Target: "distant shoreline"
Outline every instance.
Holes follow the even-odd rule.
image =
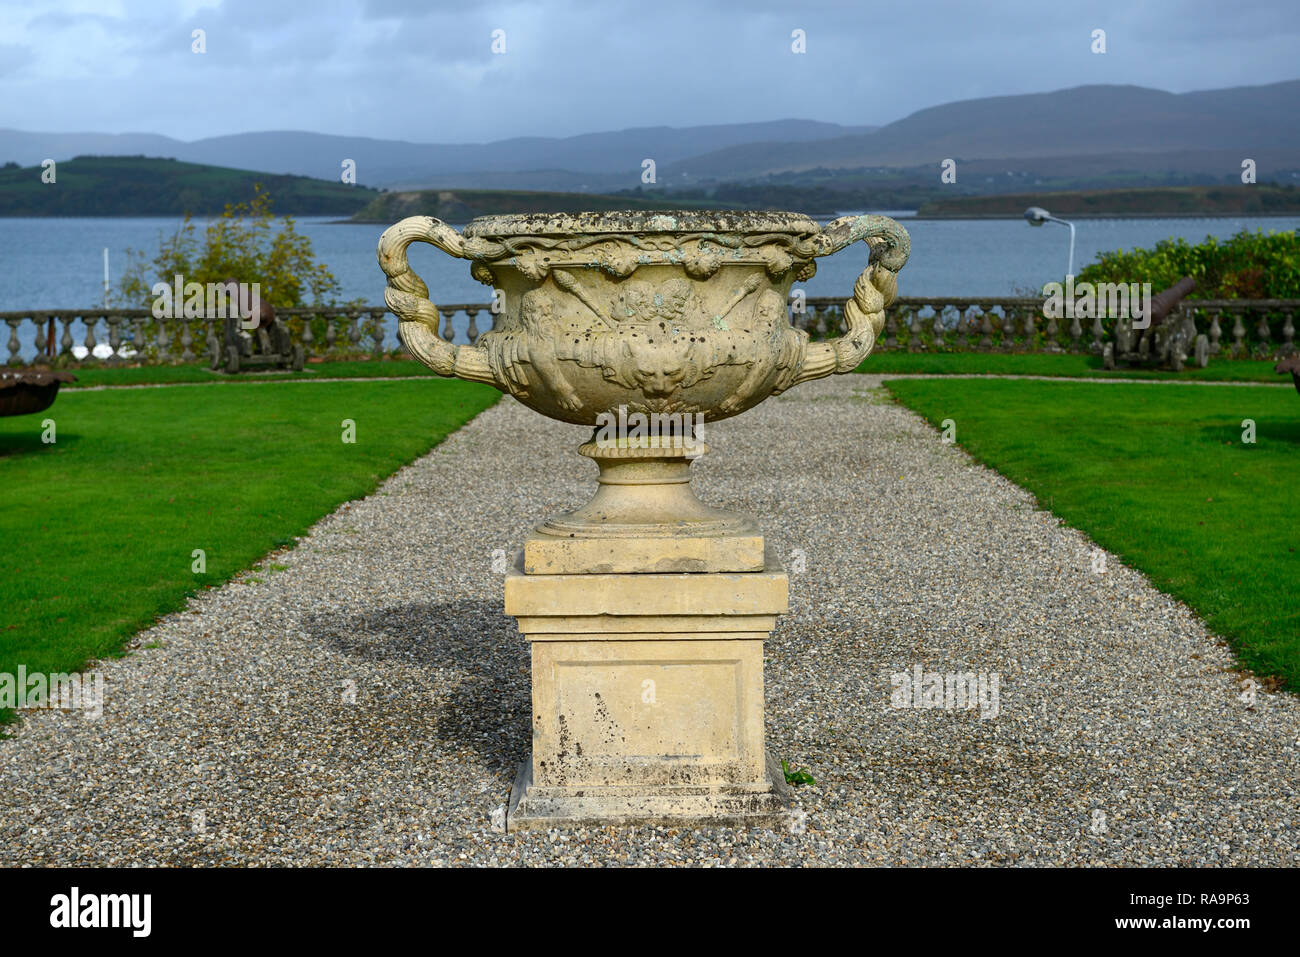
[[[1300,218],[1300,210],[1293,212],[1262,213],[1258,212],[1235,212],[1064,213],[1062,217],[1074,220],[1136,220],[1219,219],[1270,220]],[[0,213],[0,223],[15,220],[139,219],[178,220],[184,218],[184,214],[65,214],[53,215]],[[908,220],[989,221],[1018,221],[1024,217],[1019,214],[920,214],[913,211],[896,210],[886,215]],[[395,219],[370,219],[358,220],[350,219],[328,219],[317,225],[369,225],[386,227],[395,223]],[[276,213],[275,218],[319,219],[330,214],[314,213]],[[837,217],[829,214],[809,214],[809,218],[819,221],[827,221]],[[216,214],[203,214],[192,217],[199,220],[213,218]],[[470,221],[454,222],[448,220],[448,225],[463,226]]]
[[[1163,212],[1141,213],[1065,213],[1061,217],[1073,220],[1083,220],[1208,219],[1300,219],[1300,210],[1293,212],[1262,213],[1258,212]],[[908,219],[923,220],[1002,220],[1015,221],[1024,219],[1022,214],[925,214],[915,213]]]

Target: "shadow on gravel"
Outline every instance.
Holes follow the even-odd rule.
[[[302,623],[309,634],[334,651],[357,661],[453,672],[456,678],[429,675],[431,709],[410,717],[422,725],[422,733],[453,748],[468,749],[480,754],[486,763],[513,777],[518,762],[528,752],[531,736],[530,653],[513,620],[504,616],[499,602],[466,600],[431,604],[417,603],[390,606],[363,613],[320,613],[308,615]]]

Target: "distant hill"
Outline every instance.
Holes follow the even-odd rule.
[[[56,164],[54,184],[43,183],[41,166],[0,168],[0,216],[166,216],[219,214],[227,204],[252,200],[258,182],[270,193],[273,213],[295,215],[350,215],[379,195],[375,190],[303,177],[268,174],[154,158],[82,156]]]
[[[951,193],[1020,192],[1028,188],[1067,189],[1227,183],[1239,175],[1243,158],[1255,159],[1260,180],[1300,181],[1300,85],[1299,81],[1177,94],[1137,86],[1091,85],[1045,93],[970,99],[923,109],[882,127],[852,126],[796,119],[689,127],[643,127],[558,138],[518,137],[488,143],[444,144],[284,131],[237,134],[184,142],[152,134],[37,133],[0,129],[0,158],[31,166],[48,157],[61,161],[78,154],[142,154],[279,174],[311,175],[334,183],[345,160],[355,161],[358,183],[403,190],[503,190],[608,194],[644,186],[677,191],[728,185],[818,185],[842,191],[938,187],[940,162],[957,160],[957,183],[944,185]],[[642,162],[655,161],[656,183],[642,184]]]
[[[166,156],[192,162],[337,180],[345,158],[355,161],[358,181],[369,186],[412,187],[445,185],[468,186],[509,186],[513,175],[539,171],[552,188],[581,188],[597,175],[591,187],[631,187],[640,181],[643,159],[652,158],[659,166],[742,143],[773,140],[805,142],[867,132],[874,128],[794,119],[765,122],[686,127],[645,127],[559,138],[519,137],[482,144],[436,144],[290,131],[258,132],[220,136],[186,142],[152,134],[43,133],[0,129],[0,159],[38,165],[44,158],[65,159],[76,154]]]
[[[957,197],[928,201],[917,210],[919,218],[1020,218],[1029,206],[1047,206],[1052,214],[1065,218],[1125,216],[1190,216],[1291,214],[1300,213],[1300,189],[1266,184],[1253,185],[1076,191]]]
[[[508,214],[645,209],[649,210],[699,208],[703,203],[673,200],[664,197],[642,198],[634,196],[540,191],[453,190],[384,192],[352,217],[352,221],[390,224],[408,216],[420,215],[431,216],[455,224],[465,223],[478,216]]]
[[[777,141],[738,145],[668,165],[668,180],[710,178],[736,180],[801,169],[874,166],[901,167],[929,164],[936,167],[945,157],[959,160],[1064,157],[1092,154],[1195,151],[1221,149],[1230,144],[1239,160],[1261,149],[1284,150],[1300,155],[1300,115],[1294,107],[1300,96],[1300,80],[1274,84],[1178,94],[1135,86],[1093,85],[1040,94],[994,97],[954,102],[922,110],[871,132],[810,143]]]

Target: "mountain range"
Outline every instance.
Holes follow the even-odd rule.
[[[1127,170],[1143,182],[1159,176],[1238,181],[1242,159],[1255,159],[1259,178],[1292,181],[1300,174],[1300,80],[1281,83],[1177,94],[1137,86],[1091,85],[1045,93],[970,99],[924,109],[882,127],[850,126],[799,119],[689,127],[642,127],[561,138],[520,137],[479,144],[434,144],[290,131],[242,133],[185,142],[156,134],[42,133],[0,129],[0,160],[29,166],[79,155],[143,155],[273,173],[304,175],[337,181],[346,159],[354,160],[359,184],[393,189],[472,188],[610,191],[641,186],[644,159],[655,160],[657,188],[690,188],[705,184],[841,178],[904,171],[937,184],[942,160],[956,160],[958,185],[964,171],[992,184],[1003,174],[1020,177],[1010,188],[1061,177],[1108,183]]]

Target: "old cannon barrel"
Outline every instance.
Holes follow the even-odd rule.
[[[1185,276],[1176,283],[1153,296],[1151,300],[1150,322],[1152,326],[1158,325],[1176,308],[1181,300],[1195,290],[1196,286],[1195,280],[1189,276]]]

